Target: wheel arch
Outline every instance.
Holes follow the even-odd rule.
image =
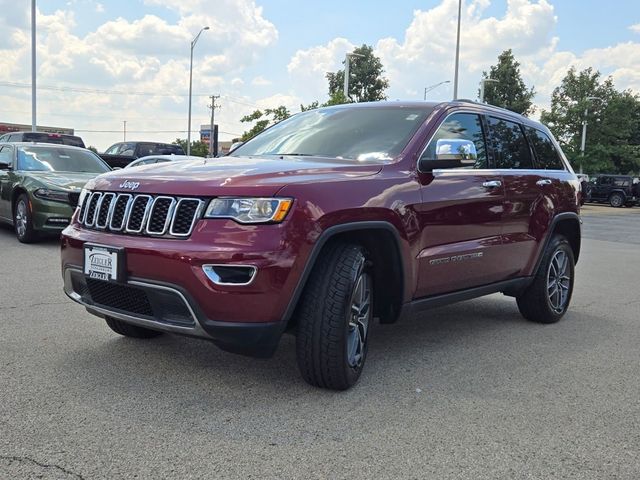
[[[285,324],[290,327],[295,321],[294,313],[311,272],[321,256],[322,251],[331,243],[341,241],[360,245],[366,250],[373,267],[374,300],[374,315],[380,318],[381,323],[392,323],[397,320],[403,303],[405,286],[405,273],[406,267],[401,247],[401,238],[396,228],[390,223],[383,221],[364,221],[337,225],[330,227],[323,232],[315,243],[283,318]]]
[[[18,199],[20,195],[25,194],[28,198],[30,202],[31,200],[27,190],[23,187],[21,186],[17,186],[19,187],[15,187],[12,193],[11,200],[11,204],[12,220],[13,222],[13,217],[15,214],[15,207]],[[27,206],[30,208],[30,205]]]
[[[581,247],[581,220],[577,213],[571,212],[565,212],[555,216],[550,225],[549,230],[542,249],[537,260],[534,271],[534,275],[538,270],[543,258],[545,252],[551,240],[555,234],[561,234],[568,240],[573,252],[575,263],[577,263],[579,258]]]

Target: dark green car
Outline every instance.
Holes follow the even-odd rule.
[[[49,232],[58,233],[68,225],[76,207],[83,188],[87,181],[102,173],[109,171],[110,167],[97,155],[87,149],[61,145],[30,143],[0,143],[0,220],[13,225],[19,242],[28,243],[36,240],[39,233]]]

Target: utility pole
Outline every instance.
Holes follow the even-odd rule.
[[[32,0],[31,5],[31,53],[32,87],[32,132],[36,132],[37,128],[36,107],[36,0]]]
[[[603,102],[603,98],[592,96],[585,98],[586,104],[584,114],[584,118],[582,123],[583,129],[582,128],[581,149],[581,158],[579,168],[579,173],[582,174],[583,172],[583,163],[585,152],[586,141],[587,127],[588,122],[587,122],[589,102],[594,101],[598,101]]]
[[[123,122],[123,141],[126,141],[126,125],[127,121],[125,119]]]
[[[344,79],[343,92],[346,100],[348,101],[349,97],[348,94],[349,86],[350,64],[350,57],[365,57],[361,54],[351,53],[347,53],[345,56],[345,64]]]
[[[216,99],[220,98],[220,95],[214,95],[209,97],[211,100],[211,104],[209,107],[211,110],[210,136],[209,141],[209,153],[210,157],[213,157],[218,153],[214,151],[214,145],[215,123],[214,119],[215,117],[215,109],[221,107],[215,104]]]
[[[453,100],[456,100],[458,96],[458,83],[459,61],[460,39],[461,17],[461,10],[462,0],[459,0],[458,9],[457,34],[455,60],[454,85]]]

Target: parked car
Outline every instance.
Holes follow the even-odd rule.
[[[377,102],[343,105],[302,112],[262,132],[226,156],[206,163],[185,162],[104,174],[89,182],[72,223],[62,234],[62,269],[66,294],[103,319],[116,334],[147,339],[166,332],[206,338],[227,351],[262,357],[272,355],[284,331],[296,334],[298,367],[309,384],[332,389],[347,389],[357,381],[365,363],[373,318],[387,324],[429,308],[498,292],[515,297],[521,313],[532,322],[557,323],[569,307],[581,242],[577,178],[548,129],[539,123],[506,110],[467,101],[436,103],[420,102]]]
[[[134,160],[144,156],[155,155],[184,155],[185,153],[181,146],[173,144],[160,143],[154,142],[121,142],[113,145],[107,149],[104,153],[99,155],[113,168],[123,168]]]
[[[205,159],[203,157],[180,155],[149,155],[151,156],[142,157],[131,162],[124,168],[131,168],[146,165],[189,160],[198,160],[202,161]]]
[[[81,137],[66,134],[62,134],[41,132],[13,132],[0,136],[0,143],[9,142],[33,142],[68,145],[84,148],[86,147]]]
[[[613,207],[632,206],[637,204],[639,198],[638,195],[637,187],[632,176],[624,175],[611,175],[607,174],[597,176],[591,180],[588,199],[589,202],[608,203]]]
[[[82,148],[60,145],[33,143],[0,143],[0,220],[13,225],[18,240],[26,244],[37,239],[39,233],[49,232],[59,233],[68,225],[78,203],[82,188],[88,180],[111,169],[94,153]]]

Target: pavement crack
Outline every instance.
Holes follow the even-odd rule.
[[[42,463],[34,459],[27,456],[10,456],[0,455],[0,460],[8,460],[10,465],[13,462],[22,463],[20,464],[30,463],[44,469],[51,469],[56,470],[72,477],[80,480],[84,480],[83,476],[77,473],[71,471],[59,465],[55,464],[50,464]]]
[[[2,306],[1,305],[0,310],[9,310],[23,308],[28,308],[41,306],[54,305],[64,305],[68,304],[68,301],[63,301],[61,302],[43,302],[35,303],[27,305],[18,305]]]

